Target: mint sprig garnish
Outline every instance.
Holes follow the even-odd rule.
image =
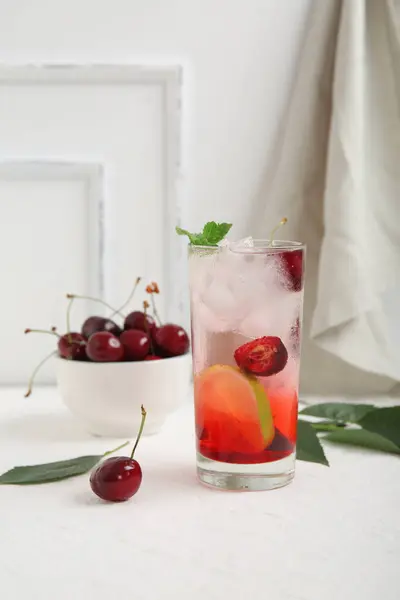
[[[217,246],[220,241],[225,237],[233,225],[229,223],[217,223],[212,221],[205,224],[201,233],[192,233],[179,227],[176,227],[176,233],[179,235],[187,236],[191,244],[203,246]]]

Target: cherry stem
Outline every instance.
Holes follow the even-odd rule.
[[[133,459],[135,451],[137,447],[141,437],[143,430],[147,414],[142,404],[141,408],[141,412],[142,418],[139,430],[136,441],[133,448],[130,458]]]
[[[114,311],[114,314],[117,313],[123,318],[125,318],[125,315],[118,310],[116,310],[106,302],[102,299],[96,298],[89,296],[78,295],[72,294],[67,294],[67,298],[72,299],[79,299],[92,301],[97,302],[102,304],[112,311]]]
[[[48,334],[61,338],[60,334],[53,330],[32,329],[28,328],[27,330],[26,328],[24,332],[25,334],[30,333],[41,333]]]
[[[28,389],[25,395],[25,397],[29,397],[31,395],[32,391],[33,384],[37,373],[44,364],[46,362],[53,356],[57,353],[53,351],[43,359],[37,366],[34,370],[29,380],[28,385]]]
[[[133,288],[130,293],[130,294],[127,299],[124,303],[118,310],[114,310],[110,317],[111,318],[116,314],[121,314],[121,311],[131,302],[133,298],[137,288],[142,278],[141,277],[137,277]]]
[[[150,348],[151,352],[154,356],[154,353],[155,355],[154,348],[152,337],[150,332],[148,323],[147,318],[147,309],[149,305],[148,305],[147,301],[143,301],[143,308],[145,317],[144,321],[145,329],[146,327],[146,332],[149,337],[150,343]]]
[[[67,294],[67,297],[69,297],[69,302],[67,309],[66,318],[66,324],[67,328],[68,340],[69,344],[71,344],[72,340],[70,322],[70,315],[72,306],[74,299],[73,295],[70,298]]]
[[[159,316],[157,311],[153,294],[150,294],[151,301],[152,305],[153,313],[155,317],[158,322],[159,326],[162,326],[161,320]]]
[[[103,458],[104,457],[108,456],[118,451],[127,446],[130,442],[128,441],[123,444],[112,450],[108,451],[103,454]]]
[[[286,224],[288,220],[285,216],[284,218],[282,218],[278,225],[271,231],[270,237],[269,246],[273,246],[274,244],[274,238],[276,233],[280,228],[282,226]]]

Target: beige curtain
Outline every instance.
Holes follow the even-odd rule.
[[[315,0],[308,26],[289,107],[271,165],[262,190],[262,200],[265,210],[263,225],[277,223],[283,215],[290,219],[284,236],[305,241],[308,245],[302,379],[302,391],[316,393],[388,393],[400,379],[400,343],[393,343],[393,327],[384,305],[385,295],[398,289],[400,304],[400,2],[393,0]]]

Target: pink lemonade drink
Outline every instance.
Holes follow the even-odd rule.
[[[197,457],[198,476],[202,482],[218,488],[240,490],[259,490],[272,489],[289,483],[294,475],[300,362],[300,340],[303,298],[304,247],[296,242],[252,240],[218,246],[189,246],[189,259]]]

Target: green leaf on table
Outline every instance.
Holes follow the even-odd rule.
[[[179,235],[184,235],[188,237],[191,244],[205,246],[215,246],[227,235],[233,224],[225,223],[217,223],[212,221],[205,224],[201,233],[192,233],[179,227],[176,227],[176,233]]]
[[[5,484],[26,485],[52,482],[84,474],[94,467],[101,459],[103,455],[94,455],[90,456],[83,456],[68,460],[42,464],[26,466],[15,467],[7,472],[0,476],[0,484]]]
[[[332,403],[322,403],[317,405],[308,406],[300,411],[299,414],[316,417],[327,419],[334,421],[356,423],[368,413],[376,409],[375,405],[369,404]]]
[[[373,433],[364,429],[340,429],[330,433],[323,437],[323,440],[325,440],[336,443],[361,447],[388,453],[400,454],[400,450],[397,446],[387,439],[375,433]]]
[[[81,475],[89,471],[103,458],[127,445],[128,441],[126,443],[113,450],[100,455],[92,455],[82,456],[71,459],[35,465],[21,466],[15,467],[0,476],[0,485],[12,484],[15,485],[27,485],[47,483],[53,482]]]
[[[375,433],[389,440],[399,448],[400,448],[400,406],[394,406],[396,407],[380,408],[375,408],[375,410],[369,412],[357,422],[362,428],[373,433]]]
[[[297,433],[296,456],[298,460],[317,463],[329,466],[329,464],[319,439],[311,424],[303,420],[299,420],[297,426]]]

